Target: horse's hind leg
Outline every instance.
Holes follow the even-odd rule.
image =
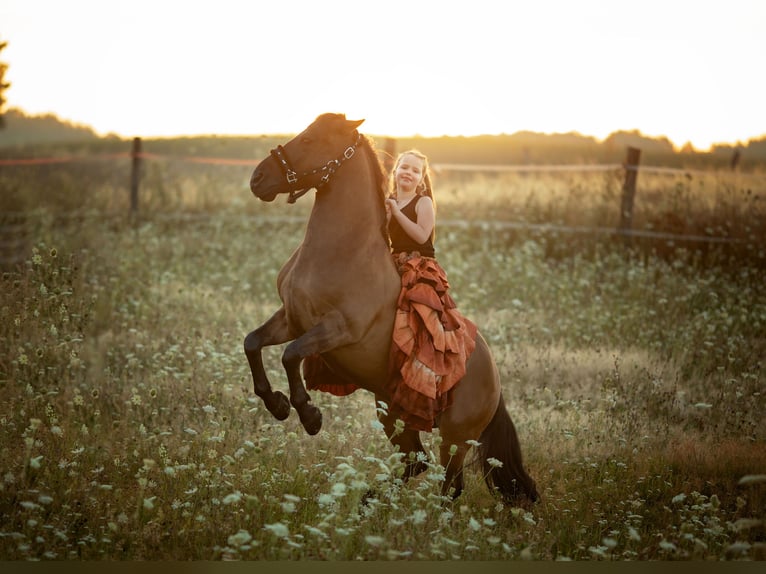
[[[252,373],[255,394],[260,397],[271,414],[279,420],[284,420],[289,416],[290,404],[286,396],[278,391],[273,391],[264,369],[261,352],[263,347],[280,344],[290,340],[286,322],[284,308],[280,308],[275,314],[262,325],[247,335],[244,341],[244,349]]]

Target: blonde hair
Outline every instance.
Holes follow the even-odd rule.
[[[396,184],[395,173],[403,157],[407,155],[411,155],[419,159],[423,162],[423,178],[416,191],[417,195],[422,195],[430,197],[435,209],[436,205],[435,199],[433,194],[431,172],[428,159],[426,155],[416,149],[411,149],[402,152],[398,155],[390,176],[392,193],[395,197],[398,191]]]

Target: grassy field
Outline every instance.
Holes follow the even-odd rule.
[[[478,467],[469,471],[465,494],[455,502],[439,497],[442,470],[432,457],[429,472],[404,486],[398,478],[403,464],[376,424],[374,399],[362,390],[345,399],[313,393],[326,418],[320,435],[307,437],[294,413],[285,423],[274,421],[253,393],[241,339],[279,306],[274,287],[277,270],[300,241],[312,196],[294,205],[258,203],[247,191],[248,170],[233,168],[182,174],[158,165],[145,173],[142,217],[129,221],[124,190],[105,173],[91,179],[50,172],[45,180],[3,175],[4,200],[23,230],[23,261],[4,270],[0,300],[0,464],[0,559],[405,560],[766,560],[766,444],[764,378],[766,347],[763,181],[716,175],[708,179],[640,177],[636,227],[646,229],[675,225],[691,231],[741,238],[736,247],[668,242],[635,244],[633,249],[604,233],[546,233],[534,227],[503,228],[493,222],[615,227],[621,182],[617,175],[440,176],[437,182],[439,256],[461,311],[476,321],[492,347],[529,468],[543,499],[530,508],[508,507],[486,490]],[[278,347],[266,353],[267,370],[275,387],[286,388]],[[434,452],[439,433],[423,437]],[[376,496],[362,505],[362,496],[371,489]]]

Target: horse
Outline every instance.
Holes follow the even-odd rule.
[[[282,303],[276,313],[244,338],[244,349],[253,378],[254,391],[277,420],[285,420],[294,407],[307,434],[314,435],[321,430],[322,413],[312,402],[301,374],[301,363],[308,357],[320,355],[337,380],[371,392],[377,404],[389,403],[389,353],[401,281],[391,253],[384,202],[388,183],[373,140],[357,131],[363,120],[347,120],[344,114],[321,114],[305,130],[283,145],[278,145],[257,165],[250,178],[250,189],[257,199],[268,202],[285,193],[290,204],[314,188],[315,197],[303,240],[278,273],[277,290]],[[450,405],[440,413],[437,423],[442,440],[439,449],[440,464],[446,469],[441,493],[457,498],[464,490],[464,462],[469,449],[476,447],[488,489],[513,503],[538,500],[536,485],[525,469],[516,429],[506,408],[495,361],[483,336],[477,333],[475,348],[467,362],[465,375],[449,392],[454,393]],[[405,454],[404,481],[426,470],[425,453],[419,431],[397,425],[395,414],[378,407],[377,415],[390,442]],[[281,358],[288,382],[289,398],[271,387],[263,366],[262,348],[287,343]]]

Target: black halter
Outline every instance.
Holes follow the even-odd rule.
[[[279,164],[290,188],[288,199],[288,203],[293,203],[300,197],[313,188],[318,190],[328,183],[330,178],[345,161],[350,159],[355,155],[356,149],[362,140],[362,135],[357,132],[357,136],[353,144],[345,149],[343,153],[339,158],[328,161],[323,167],[310,170],[299,175],[292,167],[288,157],[286,151],[282,145],[278,145],[276,149],[271,150],[270,154]],[[304,179],[323,172],[325,172],[320,179],[319,183],[302,188],[300,182]]]

